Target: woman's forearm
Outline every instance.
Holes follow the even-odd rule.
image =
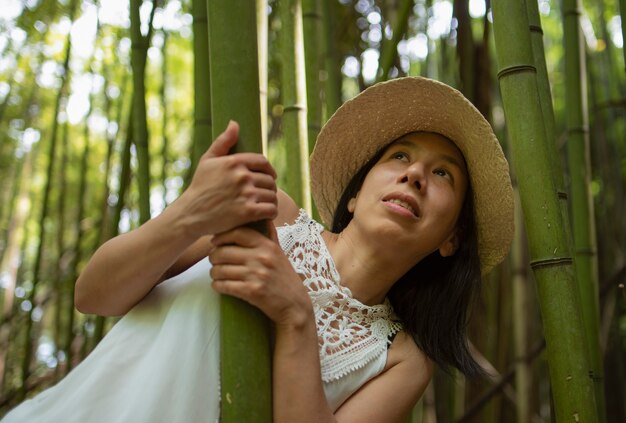
[[[316,328],[312,311],[306,313],[307,317],[293,325],[277,325],[273,370],[273,393],[274,423],[298,422],[324,423],[337,421],[329,407],[324,393],[321,375]]]
[[[108,315],[118,315],[127,312],[166,276],[173,276],[167,271],[174,266],[174,271],[186,267],[177,265],[178,258],[187,265],[209,253],[203,240],[213,235],[251,222],[275,218],[277,214],[277,204],[275,180],[276,174],[266,158],[259,154],[247,153],[227,155],[238,139],[239,127],[232,121],[223,133],[219,135],[199,160],[190,185],[184,193],[158,217],[147,222],[137,229],[108,241],[94,255],[81,274],[76,284],[75,305],[82,312]]]
[[[80,312],[105,315],[120,315],[125,313],[139,301],[157,284],[162,280],[164,275],[180,256],[196,239],[183,227],[184,223],[177,217],[175,207],[170,207],[158,216],[133,231],[120,235],[108,241],[99,248],[82,271],[76,283],[75,304]]]

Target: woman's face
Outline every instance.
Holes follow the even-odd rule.
[[[450,256],[456,251],[458,244],[456,225],[463,203],[468,184],[467,170],[462,154],[452,142],[439,134],[422,132],[408,134],[393,142],[366,176],[362,186],[356,197],[348,202],[348,210],[354,213],[353,221],[375,234],[377,242],[387,243],[399,251],[422,258],[439,249],[442,256]]]

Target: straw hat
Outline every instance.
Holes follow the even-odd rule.
[[[338,109],[321,130],[311,157],[311,176],[313,196],[323,222],[329,226],[341,195],[354,174],[380,149],[407,133],[421,131],[441,134],[453,141],[461,151],[466,161],[473,193],[481,268],[483,275],[504,259],[508,252],[513,236],[513,197],[508,164],[498,141],[490,125],[477,109],[458,91],[440,82],[420,77],[404,77],[376,84],[345,103]]]

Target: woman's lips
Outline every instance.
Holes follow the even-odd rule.
[[[400,193],[393,193],[384,197],[383,200],[384,205],[389,209],[397,213],[415,218],[419,217],[419,213],[417,203],[413,197],[406,194]]]

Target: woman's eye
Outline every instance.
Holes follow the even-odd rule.
[[[408,159],[409,159],[407,154],[402,152],[396,152],[392,154],[392,158],[394,159],[408,161]]]
[[[447,170],[443,169],[437,169],[433,171],[433,173],[439,176],[444,176],[442,177],[450,176],[449,172]]]

